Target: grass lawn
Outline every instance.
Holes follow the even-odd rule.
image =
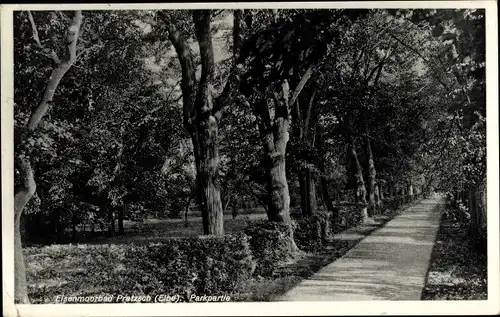
[[[183,218],[169,219],[147,219],[143,222],[135,222],[124,220],[124,226],[125,232],[123,236],[103,237],[94,239],[84,243],[89,244],[109,244],[131,243],[138,244],[154,242],[158,242],[166,239],[186,237],[196,237],[203,233],[202,221],[201,216],[191,214],[188,218],[188,227],[185,226],[185,222]],[[249,222],[267,219],[267,215],[264,210],[257,210],[253,214],[239,214],[234,220],[231,214],[224,214],[224,229],[227,234],[242,232]]]
[[[425,287],[422,294],[422,300],[487,300],[487,262],[486,255],[476,252],[472,246],[472,241],[468,234],[467,229],[459,226],[456,222],[442,218],[440,227],[432,254],[431,261]]]

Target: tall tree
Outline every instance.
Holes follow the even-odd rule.
[[[14,208],[15,221],[14,233],[15,267],[16,271],[15,280],[15,300],[21,303],[30,303],[27,292],[25,266],[22,251],[22,244],[20,230],[20,222],[22,213],[26,205],[33,196],[36,191],[36,184],[32,167],[30,161],[30,155],[31,151],[30,144],[33,144],[32,137],[37,128],[53,102],[54,96],[60,82],[73,65],[77,59],[77,47],[83,16],[81,11],[75,11],[68,27],[65,42],[64,50],[60,47],[47,48],[40,38],[36,22],[32,13],[28,11],[28,16],[32,29],[32,33],[33,39],[40,53],[52,59],[54,65],[46,84],[41,100],[32,112],[26,125],[17,131],[16,140],[16,169],[19,174],[19,184],[15,187]],[[62,50],[63,56],[59,56]]]
[[[309,11],[293,10],[288,11],[268,13],[270,23],[250,37],[242,50],[243,54],[243,60],[248,61],[248,71],[245,78],[245,82],[242,86],[244,95],[253,103],[253,109],[259,121],[259,129],[263,142],[267,163],[269,220],[290,222],[289,208],[290,200],[286,178],[285,165],[286,148],[289,138],[288,126],[291,108],[296,102],[314,71],[315,64],[323,57],[327,51],[328,44],[335,43],[339,31],[329,27],[334,22],[344,19],[353,19],[365,13],[362,10],[351,16],[340,10],[331,11],[315,10]],[[289,83],[293,81],[292,76],[298,78],[291,90]],[[319,34],[314,39],[310,34]],[[301,64],[301,69],[297,68],[297,63]]]
[[[212,10],[196,10],[192,12],[195,35],[200,49],[201,71],[200,81],[196,81],[196,68],[192,51],[188,44],[186,37],[176,25],[175,17],[171,16],[172,12],[160,11],[159,16],[165,24],[169,39],[175,48],[182,70],[182,79],[181,84],[183,99],[184,124],[192,139],[197,175],[197,181],[200,192],[199,200],[202,208],[204,234],[223,235],[223,208],[221,198],[219,179],[219,144],[218,127],[223,111],[234,100],[238,78],[236,72],[232,70],[221,93],[217,97],[214,88],[214,54],[211,30]]]

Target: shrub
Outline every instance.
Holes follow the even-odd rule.
[[[294,237],[298,247],[302,250],[307,251],[314,251],[320,248],[327,241],[329,241],[334,234],[352,227],[358,226],[362,221],[362,210],[365,205],[359,204],[346,203],[335,206],[336,210],[335,211],[338,215],[337,219],[334,218],[332,213],[321,211],[311,216],[302,218],[297,221],[297,225],[294,233]]]
[[[365,206],[361,204],[342,204],[337,207],[339,210],[339,221],[337,225],[338,229],[336,227],[335,232],[347,229],[359,225],[362,221],[362,210]]]
[[[313,251],[319,249],[323,244],[323,242],[327,241],[332,237],[333,229],[332,215],[328,212],[317,212],[317,213],[308,217],[304,217],[298,220],[294,232],[294,238],[297,245],[302,251]]]
[[[252,251],[252,254],[256,262],[255,274],[262,276],[270,276],[274,274],[278,266],[293,256],[291,246],[292,232],[292,228],[282,223],[265,221],[260,221],[249,224],[243,231],[249,236],[250,247]]]
[[[178,294],[187,299],[191,293],[217,295],[237,293],[243,285],[252,275],[254,267],[247,237],[243,235],[233,236],[228,235],[223,237],[205,237],[168,240],[162,243],[139,246],[131,244],[115,245],[60,245],[41,248],[29,248],[25,250],[30,299],[34,303],[53,303],[58,295],[74,296],[97,295],[137,295]]]
[[[383,208],[383,209],[390,210],[397,210],[403,203],[403,197],[401,196],[396,196],[394,197],[389,197],[384,199],[382,204]]]

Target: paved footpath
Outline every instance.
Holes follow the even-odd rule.
[[[424,286],[432,249],[434,245],[443,204],[443,198],[437,195],[431,198],[425,199],[403,211],[400,215],[389,221],[386,225],[365,238],[342,257],[323,268],[308,279],[304,280],[279,299],[285,301],[337,301],[388,300],[420,300],[422,290]],[[338,234],[333,239],[343,239],[342,234]]]

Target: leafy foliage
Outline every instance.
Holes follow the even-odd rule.
[[[292,229],[288,226],[282,223],[272,222],[257,222],[250,225],[244,229],[245,233],[250,237],[249,241],[252,253],[256,261],[256,267],[255,274],[262,276],[271,276],[277,270],[278,266],[288,260],[293,256],[290,241],[292,237]]]
[[[190,294],[200,294],[225,295],[229,293],[236,293],[245,281],[250,278],[254,268],[249,244],[245,235],[218,238],[196,238],[165,241],[159,244],[141,245],[126,244],[122,245],[62,245],[39,248],[29,248],[24,251],[28,265],[29,293],[34,303],[53,303],[57,295],[64,294],[68,296],[103,295],[136,295],[179,294],[184,301],[188,300]]]
[[[338,222],[326,210],[298,220],[292,234],[300,249],[318,252],[333,233],[358,225],[362,219],[360,206],[355,204],[355,165],[347,150],[352,146],[361,162],[363,178],[369,179],[368,160],[372,155],[381,192],[386,196],[381,203],[382,212],[396,210],[410,199],[405,191],[411,185],[419,195],[436,189],[453,195],[456,221],[479,229],[479,236],[486,237],[485,212],[486,149],[485,12],[477,9],[331,10],[243,10],[240,57],[229,53],[235,45],[231,30],[234,11],[214,9],[210,14],[216,66],[213,95],[219,95],[228,82],[237,81],[243,98],[232,101],[220,119],[218,132],[220,185],[224,209],[236,218],[239,211],[261,205],[268,209],[268,182],[259,123],[258,101],[271,100],[284,79],[296,88],[304,75],[310,74],[294,104],[287,105],[283,118],[291,121],[291,131],[286,153],[286,175],[293,208],[300,204],[300,172],[310,171],[318,198],[327,208],[330,194]],[[201,62],[191,10],[135,11],[86,11],[77,60],[60,83],[48,112],[37,129],[24,140],[34,171],[38,190],[24,211],[25,242],[62,243],[85,232],[87,224],[112,232],[116,217],[122,226],[124,219],[177,217],[198,211],[199,194],[192,141],[185,130],[180,88],[182,67],[168,38],[166,23],[159,23],[156,17],[173,24],[185,38],[197,66]],[[174,240],[155,246],[61,246],[27,250],[30,291],[35,301],[44,301],[57,293],[78,294],[87,292],[110,294],[122,289],[132,292],[176,291],[183,294],[236,292],[250,275],[271,277],[290,256],[291,228],[275,223],[255,223],[244,230],[249,237],[233,237]],[[21,11],[14,14],[14,86],[16,146],[30,115],[40,102],[54,63],[46,49],[52,48],[61,56],[65,50],[65,31],[70,20],[65,12],[32,11],[33,24],[27,12]],[[269,115],[276,117],[277,103],[269,102]],[[478,198],[478,204],[463,198],[465,191]],[[200,81],[200,68],[196,68],[195,84]],[[50,282],[43,288],[36,286],[41,280]],[[21,184],[20,173],[16,173],[15,185]],[[34,23],[41,43],[34,39]]]

